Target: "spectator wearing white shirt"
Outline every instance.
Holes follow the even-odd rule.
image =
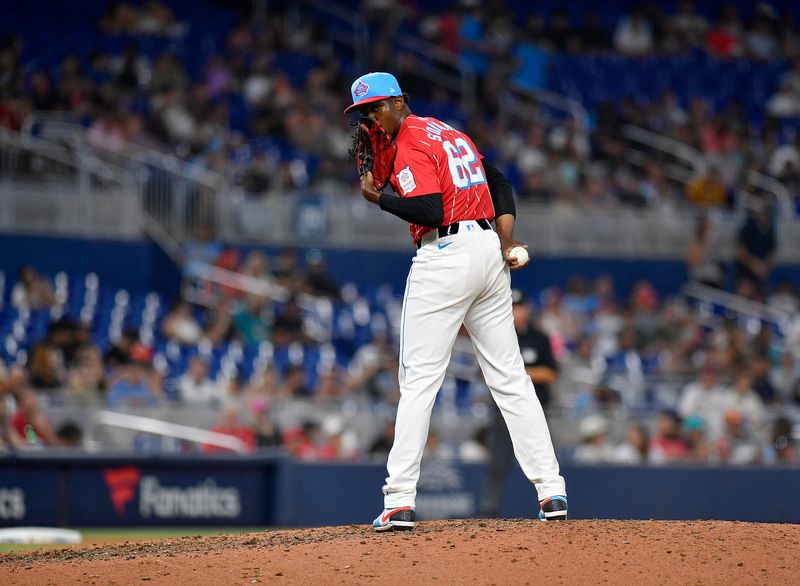
[[[684,387],[677,405],[677,411],[681,418],[700,417],[706,422],[710,435],[715,436],[721,433],[722,423],[722,417],[726,401],[724,389],[718,384],[718,373],[716,367],[707,364],[700,372],[699,380],[693,381]]]
[[[206,361],[200,357],[195,356],[190,360],[186,373],[179,379],[177,387],[180,399],[183,403],[190,404],[219,404],[224,398],[224,392],[223,387],[210,379],[208,375],[209,367]]]
[[[725,392],[723,396],[723,413],[735,412],[741,415],[743,425],[748,429],[751,434],[760,440],[765,439],[766,429],[766,413],[762,398],[753,390],[751,373],[743,369],[736,375],[732,389]]]
[[[609,462],[613,460],[614,449],[608,440],[608,422],[604,417],[598,414],[594,414],[582,419],[579,425],[579,431],[581,439],[581,443],[577,447],[574,454],[574,459],[576,462],[592,464]]]
[[[634,465],[646,463],[648,459],[649,438],[646,429],[640,424],[631,424],[627,431],[625,438],[621,443],[614,447],[611,458],[614,463]]]
[[[654,47],[654,37],[651,23],[639,12],[634,11],[630,16],[621,19],[615,30],[613,40],[615,49],[621,53],[628,56],[642,56],[652,51]]]

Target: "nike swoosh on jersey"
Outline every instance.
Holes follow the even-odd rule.
[[[437,248],[440,249],[446,248],[448,246],[452,244],[452,242],[447,242],[449,243],[439,244],[438,243]]]

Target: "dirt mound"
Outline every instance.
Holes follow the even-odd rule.
[[[529,520],[465,520],[420,523],[413,532],[374,534],[367,525],[176,539],[79,547],[0,555],[0,584],[229,584],[286,583],[344,584],[381,582],[406,585],[413,582],[449,584],[800,584],[800,525],[756,524],[731,522],[623,521],[571,521],[552,524]]]

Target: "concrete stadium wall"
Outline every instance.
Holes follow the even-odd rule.
[[[281,457],[158,457],[38,456],[0,460],[0,526],[44,525],[55,526],[271,526],[313,526],[369,523],[381,508],[385,466],[378,464],[345,464],[297,463]],[[800,485],[800,468],[651,467],[566,466],[563,470],[570,495],[570,518],[657,519],[712,519],[767,522],[800,522],[800,501],[795,496]],[[478,515],[485,476],[485,466],[438,460],[423,461],[417,504],[420,519],[449,518],[471,518]],[[533,518],[537,511],[535,493],[518,468],[510,473],[501,509],[502,516]]]

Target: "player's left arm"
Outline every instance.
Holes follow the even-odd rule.
[[[513,230],[516,214],[515,202],[511,185],[502,172],[491,164],[487,159],[483,158],[482,163],[495,210],[495,223],[497,233],[500,239],[503,256],[512,271],[521,268],[515,257],[509,257],[509,252],[514,248],[520,246],[527,249],[528,245],[513,238]]]
[[[442,193],[434,193],[409,197],[399,197],[387,194],[375,188],[372,172],[367,172],[361,179],[362,196],[369,201],[378,205],[382,209],[410,223],[428,227],[437,227],[442,224],[444,217]]]

